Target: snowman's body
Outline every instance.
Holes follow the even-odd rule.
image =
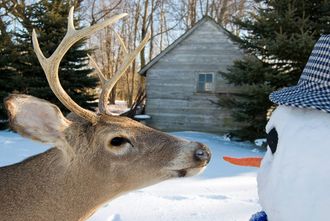
[[[273,113],[266,127],[266,132],[270,134],[267,139],[268,143],[268,150],[262,162],[257,179],[260,204],[265,212],[258,213],[251,217],[251,221],[257,220],[280,221],[330,221],[330,34],[321,36],[315,45],[297,85],[281,89],[270,94],[270,100],[275,104],[279,105]],[[224,157],[225,160],[237,165],[252,166],[260,166],[260,158],[240,158]]]
[[[268,221],[317,221],[330,220],[330,132],[330,114],[317,110],[283,106],[279,106],[273,113],[266,127],[267,132],[274,128],[276,129],[278,136],[277,150],[273,155],[269,148],[263,160],[257,179],[260,203],[268,217]]]

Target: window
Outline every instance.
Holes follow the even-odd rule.
[[[201,74],[198,74],[197,91],[198,92],[212,92],[213,90],[213,81],[214,81],[213,77],[213,73],[205,73]]]

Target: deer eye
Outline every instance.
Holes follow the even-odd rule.
[[[131,144],[131,143],[127,138],[121,137],[115,137],[110,141],[110,145],[113,146],[120,146],[127,143]]]
[[[274,154],[276,152],[278,141],[278,134],[275,128],[273,128],[267,135],[267,143],[270,148],[272,153]]]

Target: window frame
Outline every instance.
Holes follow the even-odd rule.
[[[215,83],[214,85],[215,79],[215,72],[208,71],[210,72],[197,72],[196,75],[196,81],[195,85],[196,89],[196,93],[214,93]],[[204,75],[203,89],[202,90],[199,84],[201,83],[200,80],[200,76],[203,75]],[[207,82],[207,75],[211,75],[212,76],[212,80],[211,82]],[[207,87],[206,88],[206,84],[209,84],[209,86]],[[210,89],[207,89],[208,87]]]

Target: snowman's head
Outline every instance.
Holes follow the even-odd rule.
[[[297,85],[274,92],[270,95],[270,100],[279,105],[273,113],[266,127],[268,148],[260,165],[261,158],[236,159],[232,158],[226,158],[227,161],[240,165],[261,166],[257,177],[258,184],[259,202],[267,214],[269,221],[293,221],[328,220],[330,209],[330,35],[323,35],[317,42],[305,67]]]

